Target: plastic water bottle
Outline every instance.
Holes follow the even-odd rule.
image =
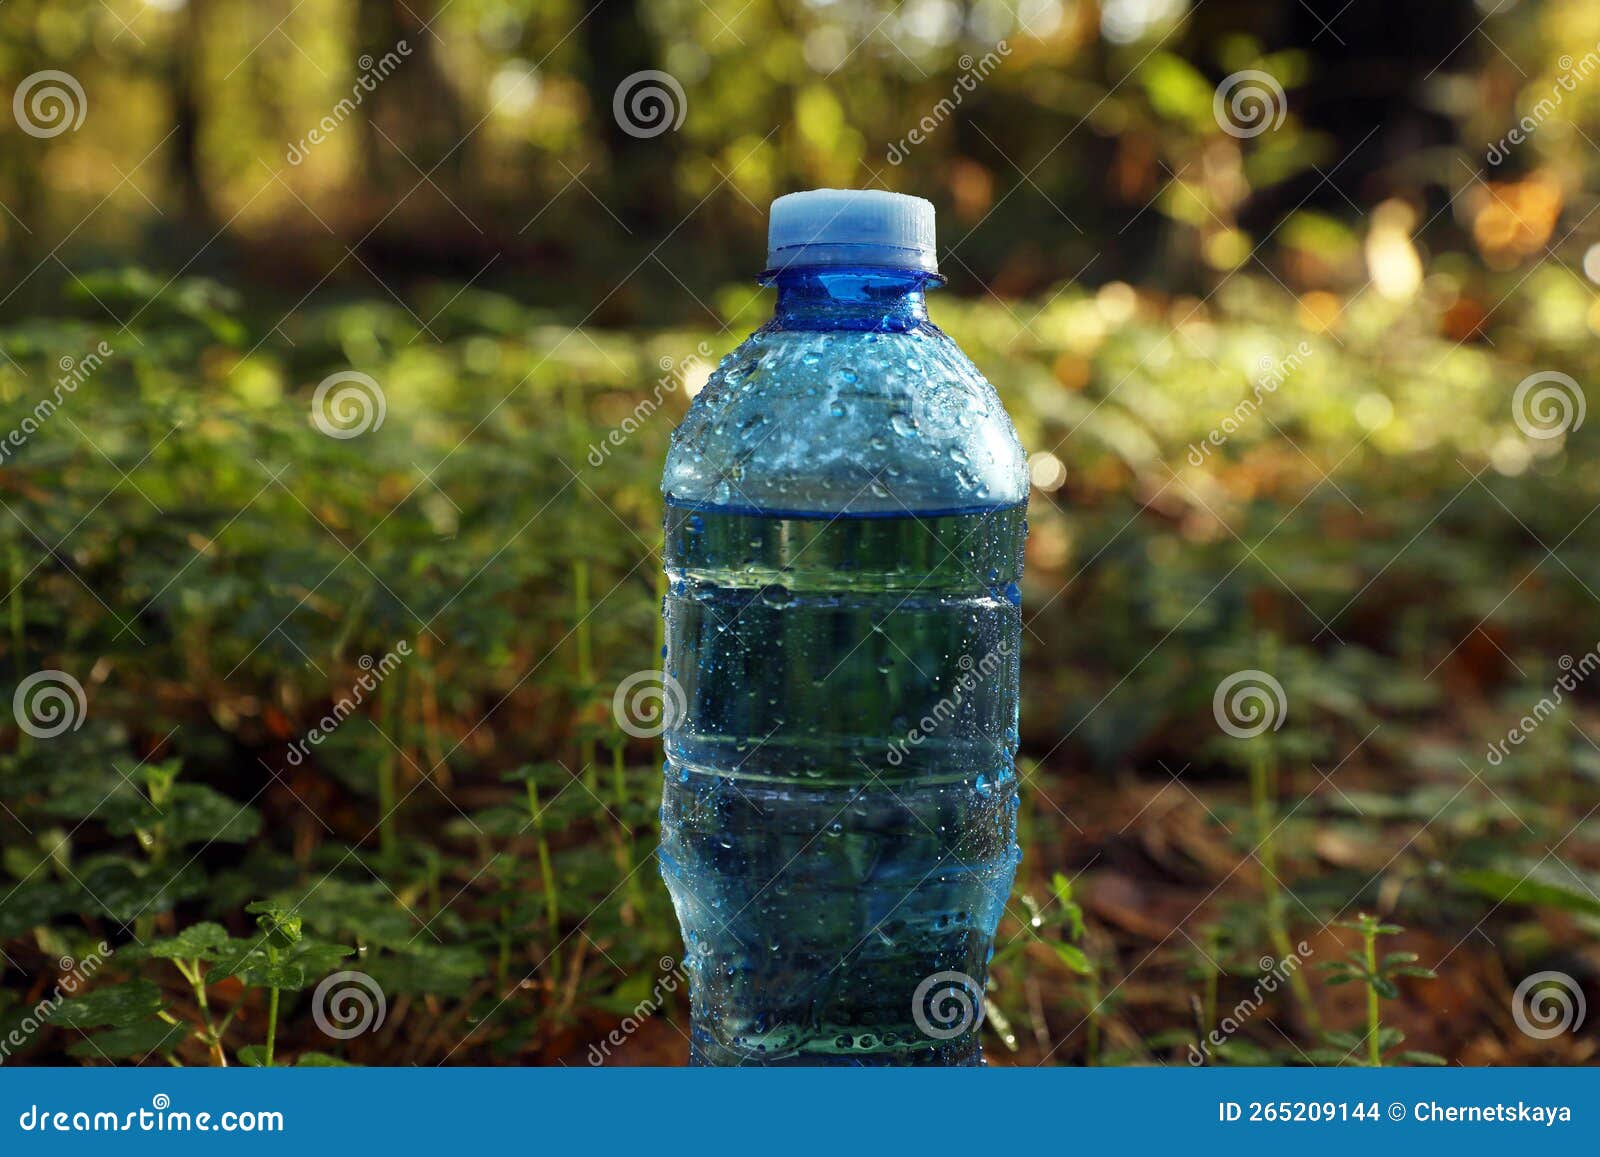
[[[927,316],[924,290],[938,284],[931,203],[877,191],[817,190],[780,197],[771,208],[767,281],[777,285],[776,315],[723,360],[675,433],[666,466],[666,673],[682,689],[684,706],[667,729],[660,862],[684,935],[692,1001],[691,1064],[977,1064],[987,962],[1020,855],[1015,836],[1021,570],[1027,489],[1024,453],[994,388]]]

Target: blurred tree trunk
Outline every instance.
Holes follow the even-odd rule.
[[[470,172],[466,119],[460,98],[443,67],[438,31],[431,25],[443,8],[436,0],[357,0],[357,53],[378,62],[404,40],[409,53],[386,79],[377,81],[375,90],[362,104],[364,126],[363,145],[371,188],[403,193],[439,164],[431,179],[455,197],[464,186],[463,174]]]
[[[180,210],[186,226],[210,236],[217,227],[216,214],[205,181],[201,151],[201,120],[205,106],[203,67],[207,42],[205,33],[212,0],[188,0],[184,11],[181,35],[172,48],[166,70],[166,81],[171,99],[173,125],[170,177],[179,199]]]
[[[608,0],[594,7],[581,27],[586,52],[579,74],[589,94],[592,126],[600,133],[606,152],[609,172],[604,199],[607,206],[634,235],[649,235],[678,220],[674,208],[676,150],[673,130],[644,138],[627,131],[612,112],[615,95],[622,82],[637,72],[660,68],[659,46],[643,15],[640,0]],[[677,104],[666,114],[675,118]]]
[[[53,200],[43,164],[49,142],[21,136],[7,138],[8,147],[0,152],[0,169],[5,176],[4,211],[0,226],[5,242],[0,252],[10,282],[1,296],[15,291],[14,276],[33,275],[51,250],[45,231]],[[17,60],[45,62],[50,58],[41,45],[35,24],[21,11],[13,10],[3,14],[10,19],[2,26],[4,35]],[[12,92],[26,70],[8,76],[7,92]],[[3,113],[8,118],[14,114],[9,106]]]
[[[1313,60],[1307,81],[1288,90],[1289,105],[1307,129],[1327,141],[1327,154],[1316,170],[1309,170],[1253,198],[1243,218],[1246,228],[1259,234],[1303,201],[1344,215],[1351,201],[1367,206],[1395,191],[1395,184],[1410,185],[1418,173],[1414,162],[1455,137],[1450,115],[1431,106],[1426,90],[1449,75],[1474,69],[1484,54],[1496,52],[1472,34],[1488,7],[1469,0],[1391,0],[1387,3],[1343,5],[1343,0],[1317,0],[1311,3],[1274,6],[1266,19],[1257,3],[1209,7],[1197,11],[1216,23],[1206,44],[1192,43],[1191,52],[1205,52],[1245,23],[1223,23],[1254,15],[1256,32],[1269,50],[1295,45]]]

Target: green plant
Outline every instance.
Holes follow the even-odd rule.
[[[1366,991],[1366,1019],[1365,1032],[1329,1031],[1323,1037],[1333,1048],[1315,1050],[1310,1056],[1319,1063],[1350,1064],[1354,1053],[1364,1049],[1364,1059],[1353,1062],[1368,1067],[1382,1067],[1387,1053],[1392,1061],[1404,1064],[1441,1065],[1447,1061],[1431,1053],[1415,1051],[1392,1052],[1405,1038],[1401,1030],[1381,1025],[1380,1001],[1397,999],[1401,993],[1395,982],[1397,978],[1435,979],[1434,970],[1417,965],[1415,952],[1392,952],[1378,956],[1379,937],[1401,934],[1403,928],[1363,913],[1353,921],[1339,921],[1338,926],[1359,932],[1362,938],[1362,950],[1348,953],[1346,960],[1320,963],[1329,985],[1361,983]]]
[[[120,954],[126,961],[161,960],[169,961],[188,986],[194,1002],[192,1014],[170,1003],[153,981],[137,976],[63,1001],[51,1012],[51,1022],[70,1029],[106,1029],[73,1045],[74,1056],[111,1058],[161,1055],[176,1066],[178,1046],[189,1036],[201,1043],[214,1064],[227,1067],[226,1035],[255,988],[266,992],[267,1007],[264,1043],[238,1046],[235,1056],[246,1065],[274,1065],[281,992],[302,990],[333,969],[352,949],[304,937],[301,917],[277,904],[264,901],[250,904],[246,910],[255,915],[262,933],[251,939],[233,939],[221,925],[202,921],[176,935],[126,949]],[[222,1017],[214,1017],[209,990],[227,979],[236,979],[245,991]]]
[[[1097,967],[1082,946],[1087,933],[1082,907],[1074,897],[1072,882],[1060,872],[1051,875],[1049,899],[1042,903],[1030,892],[1024,891],[1020,898],[1026,917],[1022,932],[1013,936],[996,951],[993,963],[1003,966],[1016,959],[1033,943],[1046,945],[1057,961],[1074,979],[1070,987],[1073,1006],[1080,1011],[1085,1031],[1085,1063],[1095,1065],[1100,1057],[1104,1005]],[[999,1025],[1008,1025],[1008,1020],[1002,1015]],[[1015,1039],[1007,1041],[1015,1052]],[[986,1003],[993,1009],[995,1003],[987,998]]]

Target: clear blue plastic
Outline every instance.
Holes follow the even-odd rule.
[[[1021,624],[1019,594],[1027,489],[1024,453],[994,389],[926,315],[927,272],[876,267],[814,266],[778,270],[776,315],[723,361],[675,433],[666,466],[666,671],[684,689],[686,706],[667,730],[660,861],[684,934],[692,1000],[693,1064],[979,1064],[982,984],[1017,863],[1015,759]]]

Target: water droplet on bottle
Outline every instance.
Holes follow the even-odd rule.
[[[770,584],[762,589],[761,600],[764,604],[775,609],[782,609],[792,605],[795,600],[792,592],[785,587],[777,584]]]

